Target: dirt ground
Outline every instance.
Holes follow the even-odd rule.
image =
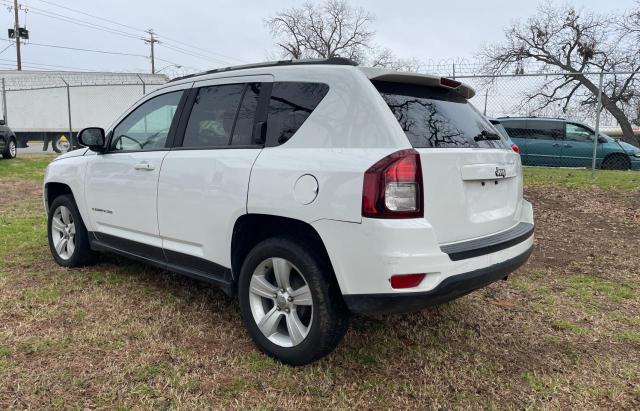
[[[397,316],[356,317],[342,344],[333,354],[312,366],[293,368],[276,363],[256,351],[241,324],[237,303],[208,285],[109,255],[96,266],[70,270],[56,266],[48,253],[39,182],[0,180],[0,408],[131,409],[147,408],[164,409],[228,408],[269,409],[459,409],[495,408],[520,409],[640,409],[640,191],[606,191],[594,188],[565,188],[549,185],[527,187],[524,194],[535,206],[536,246],[530,262],[509,278],[450,303],[417,313]]]

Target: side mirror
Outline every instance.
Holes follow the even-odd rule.
[[[6,125],[6,121],[4,119],[0,119],[0,126],[2,126]]]
[[[105,147],[105,133],[104,129],[96,127],[89,127],[81,130],[78,135],[78,140],[80,144],[87,147],[92,151],[99,153],[104,153],[106,148]]]

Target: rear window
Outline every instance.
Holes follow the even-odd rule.
[[[496,131],[485,117],[474,108],[465,98],[454,91],[437,87],[429,87],[397,83],[372,81],[393,113],[401,126],[413,147],[418,148],[508,148],[503,138],[496,140],[487,140],[482,137],[488,135],[493,135]]]
[[[279,145],[284,143],[292,137],[322,100],[328,92],[330,86],[320,83],[294,82],[274,82],[269,104],[267,132],[267,140],[273,142]]]

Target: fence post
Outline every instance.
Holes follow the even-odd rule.
[[[604,71],[601,71],[599,77],[599,82],[597,99],[596,114],[596,119],[594,140],[593,147],[592,170],[592,178],[595,178],[596,170],[596,161],[598,141],[600,128],[600,116],[602,108],[602,91],[603,83]]]
[[[68,116],[69,132],[69,136],[70,150],[76,149],[77,145],[73,136],[72,125],[72,114],[71,110],[70,91],[70,87],[68,83],[61,77],[62,81],[64,82],[66,86],[67,100]]]
[[[142,84],[143,97],[146,93],[146,84],[140,75],[141,74],[136,73],[137,76],[140,80]]]
[[[485,97],[484,106],[484,110],[483,114],[486,116],[487,112],[487,108],[488,92],[488,86],[487,89],[485,91]]]
[[[455,63],[453,63],[452,66],[452,79],[455,79],[456,77],[456,70]]]
[[[7,113],[6,96],[6,91],[5,80],[6,79],[2,78],[2,94],[3,114],[3,118],[4,120],[6,125],[8,125]]]

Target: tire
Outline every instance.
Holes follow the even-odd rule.
[[[66,194],[57,197],[51,204],[48,215],[48,239],[50,250],[54,259],[58,265],[65,267],[78,267],[91,264],[95,262],[97,258],[97,253],[90,249],[89,235],[83,222],[72,195]]]
[[[625,155],[617,154],[613,154],[608,156],[604,159],[602,164],[601,169],[610,170],[626,170],[630,169],[631,165],[629,158]]]
[[[249,334],[259,349],[269,356],[289,365],[303,365],[315,361],[332,352],[342,339],[349,325],[350,315],[345,305],[338,287],[333,278],[330,265],[314,252],[314,248],[301,241],[283,237],[276,237],[261,242],[250,251],[241,268],[238,287],[240,307],[243,320]],[[285,273],[289,270],[285,294],[278,290],[281,281],[276,280],[276,272]],[[265,334],[257,324],[262,317],[262,329],[272,329]],[[306,284],[309,293],[303,292]],[[260,293],[250,291],[252,287]],[[297,331],[291,333],[292,328]]]
[[[7,143],[7,147],[4,153],[2,154],[4,159],[12,159],[16,158],[17,154],[17,147],[15,139],[11,138]]]
[[[71,144],[67,139],[67,143],[61,141],[61,136],[55,136],[51,141],[51,147],[56,153],[60,154],[65,153],[69,151],[71,151]]]

